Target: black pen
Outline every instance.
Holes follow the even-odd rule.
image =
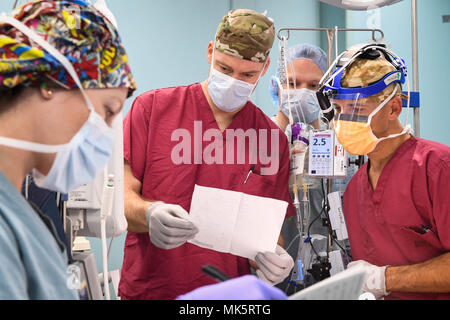
[[[250,175],[253,171],[255,167],[254,165],[253,165],[248,174],[244,182],[245,185],[247,181],[249,179]]]
[[[230,280],[231,278],[223,272],[215,267],[211,265],[203,265],[202,267],[202,271],[206,274],[210,276],[219,282]]]

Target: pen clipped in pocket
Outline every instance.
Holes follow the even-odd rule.
[[[253,165],[242,172],[242,184],[240,188],[242,192],[253,195],[271,197],[273,193],[274,182],[275,176],[262,175],[259,170],[258,166]]]
[[[432,251],[433,249],[438,251],[442,251],[443,249],[442,245],[436,233],[431,228],[422,224],[418,226],[402,226],[401,231],[405,233],[406,238],[411,241],[415,248],[419,248],[428,249]]]

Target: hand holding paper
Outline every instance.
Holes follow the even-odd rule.
[[[168,204],[158,201],[149,206],[146,211],[146,219],[149,230],[150,239],[155,246],[166,250],[175,248],[182,245],[188,240],[193,238],[198,231],[196,227],[188,218],[188,214],[181,206]]]
[[[230,253],[254,260],[256,255],[260,252],[275,252],[282,225],[288,204],[284,201],[250,195],[239,192],[195,185],[190,211],[189,220],[200,230],[190,242],[201,247],[223,252]]]
[[[275,253],[270,252],[260,253],[256,254],[255,261],[260,269],[256,271],[257,276],[262,280],[272,285],[275,285],[282,282],[289,274],[295,264],[292,258],[281,246],[277,245]]]

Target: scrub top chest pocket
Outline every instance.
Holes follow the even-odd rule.
[[[241,173],[242,182],[239,187],[240,191],[252,195],[273,198],[274,194],[274,190],[276,175],[261,175],[261,167],[257,165],[250,165],[245,167]]]
[[[439,239],[433,230],[425,225],[421,224],[420,226],[401,226],[399,232],[402,235],[402,239],[405,243],[405,247],[408,246],[413,253],[411,253],[413,261],[417,263],[430,259],[445,253],[445,251]]]

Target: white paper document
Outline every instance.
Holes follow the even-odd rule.
[[[189,218],[197,227],[199,231],[195,237],[189,242],[198,246],[222,252],[229,253],[247,258],[254,259],[258,252],[275,252],[276,247],[288,204],[284,201],[250,195],[240,192],[226,190],[195,185],[190,211]]]
[[[359,300],[361,294],[364,281],[365,281],[366,273],[362,267],[354,267],[341,272],[340,272],[333,276],[317,283],[290,296],[288,300]]]

